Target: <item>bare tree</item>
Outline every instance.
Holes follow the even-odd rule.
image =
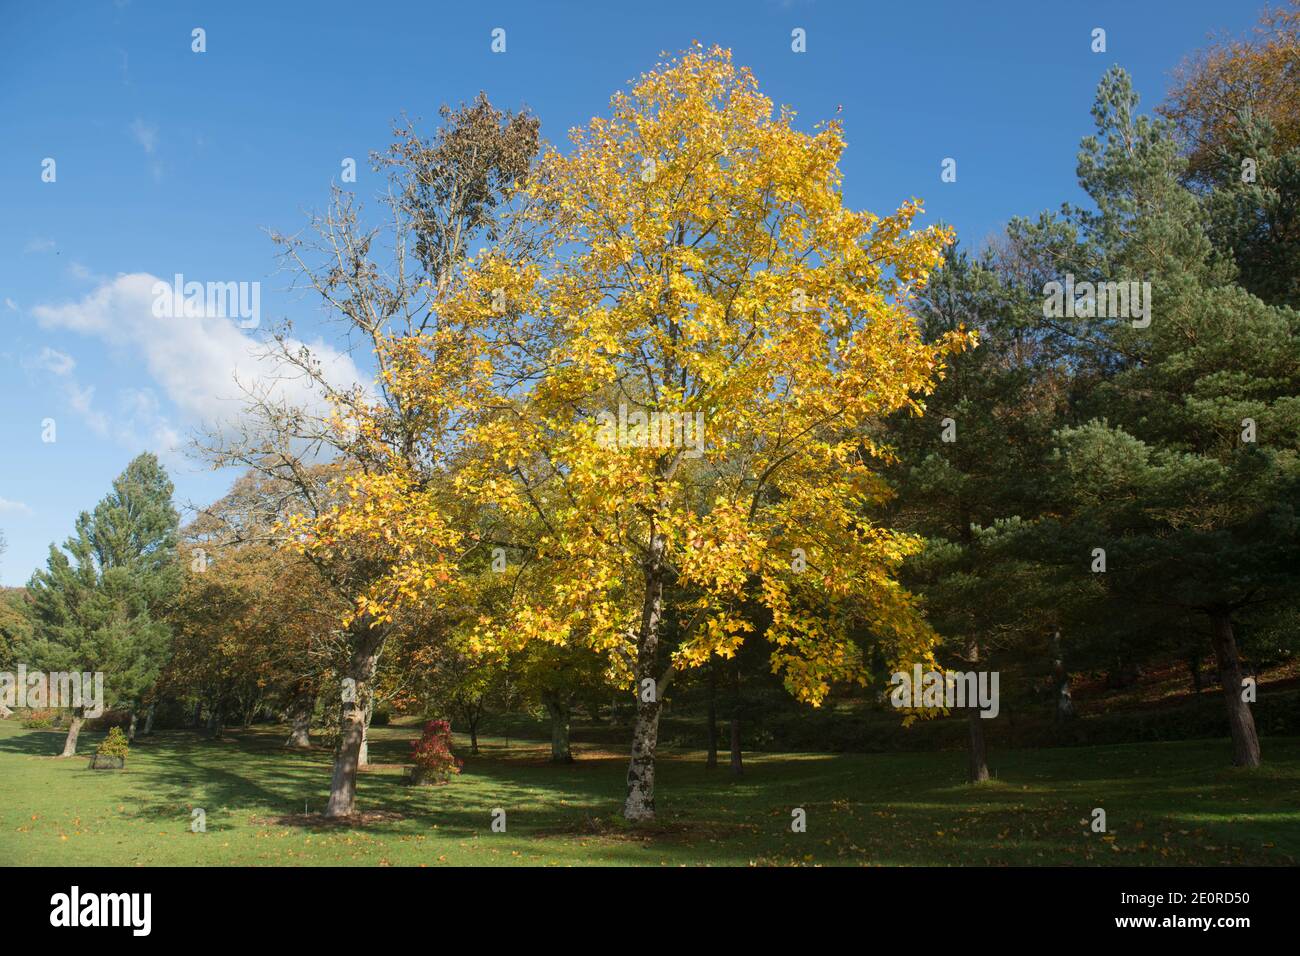
[[[538,121],[526,113],[502,113],[481,94],[472,104],[441,110],[442,126],[429,138],[422,138],[410,121],[395,127],[395,141],[385,154],[372,154],[373,167],[387,177],[383,223],[369,225],[353,195],[335,185],[326,212],[312,216],[305,234],[271,233],[295,287],[317,295],[330,318],[341,325],[350,350],[362,348],[373,356],[377,374],[373,387],[336,382],[315,354],[292,337],[288,323],[274,330],[266,347],[280,374],[272,381],[245,384],[244,424],[201,440],[202,451],[215,466],[241,465],[287,489],[288,505],[309,523],[329,515],[346,476],[383,474],[395,465],[427,486],[443,484],[454,467],[458,437],[469,424],[445,413],[431,430],[427,409],[407,407],[386,378],[394,342],[439,331],[439,301],[452,287],[477,242],[497,239],[499,217],[515,186],[525,178],[538,148]],[[358,609],[343,628],[341,676],[347,690],[326,815],[339,817],[355,811],[356,774],[379,653],[399,622]],[[312,555],[326,581],[352,607],[387,570],[383,552],[341,549],[328,557]],[[284,380],[296,379],[332,409],[332,413],[287,400]],[[359,420],[376,426],[358,430]]]

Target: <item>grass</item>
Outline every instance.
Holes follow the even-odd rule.
[[[395,726],[373,730],[372,767],[361,775],[358,807],[375,815],[361,825],[332,826],[316,815],[328,795],[329,752],[285,753],[281,727],[230,732],[225,742],[209,742],[188,731],[162,731],[133,747],[124,772],[89,771],[87,764],[101,734],[83,734],[77,760],[57,760],[62,733],[28,729],[0,720],[0,865],[523,865],[836,864],[863,865],[1293,864],[1300,859],[1300,738],[1267,738],[1264,768],[1251,772],[1228,768],[1226,739],[993,753],[993,782],[975,787],[963,783],[963,753],[853,755],[773,754],[747,756],[745,776],[733,780],[725,767],[706,771],[700,752],[663,752],[659,764],[659,822],[634,830],[618,820],[626,758],[620,751],[579,747],[575,765],[551,766],[540,743],[484,738],[482,756],[467,759],[464,773],[442,788],[413,788],[404,784],[401,762],[415,729]],[[1088,825],[1095,806],[1106,810],[1108,833],[1093,833]],[[807,833],[790,832],[791,811],[800,806],[807,812]],[[205,808],[207,833],[190,833],[191,809]],[[493,833],[490,825],[494,808],[506,810],[507,832]]]

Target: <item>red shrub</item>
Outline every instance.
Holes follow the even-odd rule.
[[[463,762],[451,752],[452,738],[450,724],[444,720],[433,720],[424,725],[421,738],[411,743],[411,758],[415,765],[412,778],[415,783],[446,783],[451,775],[460,773]]]

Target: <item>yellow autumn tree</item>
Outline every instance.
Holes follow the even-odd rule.
[[[495,383],[495,410],[476,426],[476,452],[456,475],[460,491],[484,502],[512,531],[532,573],[508,615],[483,620],[480,640],[501,647],[535,639],[593,647],[635,688],[637,710],[624,813],[630,821],[653,818],[655,753],[661,703],[674,675],[717,654],[728,658],[755,628],[741,604],[757,600],[770,614],[771,665],[796,697],[816,706],[836,682],[865,682],[868,671],[855,631],[866,628],[891,660],[927,660],[934,637],[894,574],[918,541],[865,519],[866,508],[889,492],[866,462],[885,453],[867,437],[872,423],[901,407],[916,406],[963,335],[924,344],[908,305],[951,239],[941,228],[912,229],[921,204],[913,199],[886,217],[844,207],[838,163],[846,144],[838,121],[801,132],[790,109],[774,110],[748,70],[733,65],[729,52],[697,45],[613,97],[610,115],[573,132],[571,151],[546,150],[525,185],[516,244],[499,243],[479,256],[443,312],[481,336],[481,356]]]

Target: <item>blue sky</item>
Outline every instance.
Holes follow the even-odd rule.
[[[1176,63],[1218,30],[1240,34],[1257,21],[1262,1],[968,2],[667,2],[640,3],[236,2],[0,0],[0,525],[10,545],[0,560],[0,584],[21,585],[136,452],[156,450],[172,470],[180,501],[207,502],[219,495],[234,475],[211,472],[179,451],[186,433],[232,409],[233,368],[255,376],[258,364],[244,353],[260,332],[221,319],[155,321],[148,313],[148,278],[260,282],[262,325],[285,318],[344,375],[367,375],[363,357],[353,365],[311,301],[288,292],[264,229],[300,229],[305,210],[322,207],[344,156],[358,159],[358,196],[369,199],[381,186],[364,157],[387,144],[392,120],[403,112],[431,121],[440,103],[468,100],[483,89],[498,107],[531,107],[551,143],[607,107],[610,94],[670,52],[696,41],[729,47],[773,100],[794,106],[806,127],[840,112],[849,146],[842,164],[848,203],[885,213],[913,195],[926,200],[926,222],[946,220],[967,246],[977,246],[1011,217],[1080,200],[1073,173],[1078,140],[1091,130],[1089,110],[1097,81],[1113,62],[1128,68],[1147,108],[1160,101]],[[940,183],[940,163],[957,159],[957,182]],[[791,30],[806,30],[807,53],[791,52]],[[1106,53],[1090,51],[1094,27],[1106,29]],[[207,52],[191,52],[193,28],[206,30]],[[491,31],[506,30],[506,53],[491,52]],[[56,160],[54,183],[40,178],[46,157]],[[55,442],[41,440],[45,419],[55,420]]]

